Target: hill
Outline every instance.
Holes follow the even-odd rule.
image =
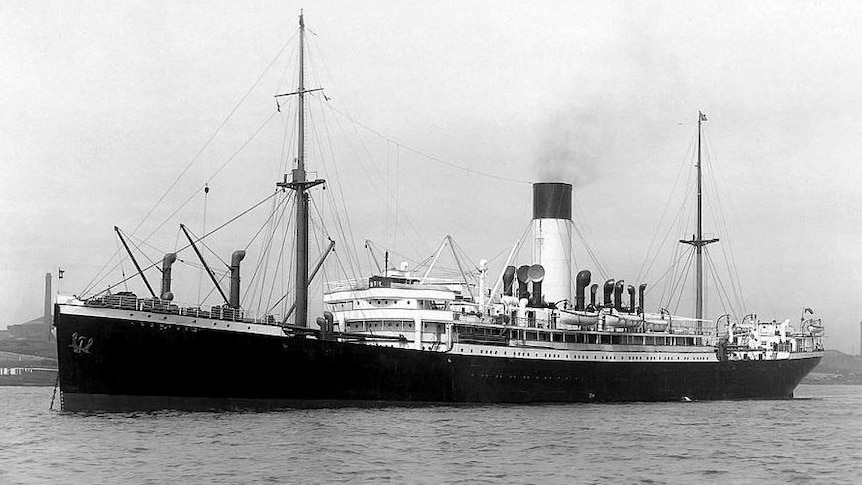
[[[819,364],[802,382],[806,384],[862,384],[862,357],[849,355],[839,351],[833,350],[827,350],[824,357]]]

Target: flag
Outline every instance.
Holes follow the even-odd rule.
[[[63,279],[64,270],[58,268],[58,275],[59,279]]]
[[[699,111],[700,120],[701,122],[708,121],[707,117],[704,113],[700,112]]]

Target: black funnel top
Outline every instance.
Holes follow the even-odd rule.
[[[572,185],[567,183],[533,183],[533,219],[558,219],[571,220],[572,206],[571,197],[572,189]]]

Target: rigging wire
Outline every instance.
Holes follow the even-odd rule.
[[[321,123],[313,123],[311,125],[311,131],[313,139],[319,152],[322,169],[327,172],[330,165],[337,174],[337,168],[336,157],[329,134],[325,112],[318,104],[317,106],[321,112]],[[348,239],[341,221],[340,209],[334,206],[334,196],[325,193],[324,200],[329,200],[335,222],[339,229],[339,236],[345,249],[349,263],[350,257],[350,250],[352,247],[355,255],[355,240],[351,231],[351,238]],[[344,213],[349,227],[349,216],[340,183],[335,183],[334,185],[341,195]],[[329,152],[327,153],[322,142],[325,134],[328,144]],[[324,133],[319,133],[317,126],[320,124],[324,125]],[[331,157],[331,163],[327,164],[327,156]],[[310,116],[314,117],[313,110],[310,109]],[[336,174],[336,181],[340,179]],[[357,265],[358,268],[358,257],[356,257]],[[321,210],[325,210],[325,206]]]
[[[501,250],[493,256],[489,258],[486,259],[487,264],[490,265],[503,256],[511,248],[508,246],[503,246]]]
[[[206,233],[206,220],[208,204],[208,195],[210,190],[209,185],[205,183],[204,188],[203,214],[202,217],[202,233]],[[200,295],[202,287],[202,281],[203,274],[199,272],[198,275],[197,302],[201,302]],[[179,239],[179,235],[180,230],[178,230],[177,235],[177,240]],[[176,242],[175,245],[176,248]]]
[[[201,237],[201,239],[206,238],[242,217],[266,202],[278,192],[275,192],[227,221],[217,227]],[[110,286],[105,290],[99,292],[93,295],[93,297],[97,297],[107,291],[121,284],[125,284],[132,276],[126,278],[124,274],[124,279]],[[178,253],[192,246],[188,244],[177,250]],[[153,265],[143,268],[143,272],[150,269],[154,266]]]
[[[268,314],[272,312],[279,304],[284,303],[285,305],[282,311],[283,315],[287,313],[287,299],[290,294],[291,280],[290,278],[293,273],[293,266],[294,262],[293,258],[288,258],[288,266],[286,271],[281,272],[282,278],[282,285],[283,295],[264,312]],[[293,215],[293,211],[289,211],[288,222],[283,225],[284,231],[282,235],[282,247],[277,265],[280,268],[283,261],[283,255],[286,254],[284,247],[287,241],[291,240],[291,247],[289,252],[293,253],[296,241],[288,236],[289,228]],[[277,273],[273,278],[273,286],[277,278]]]
[[[679,289],[677,300],[674,308],[673,312],[676,313],[679,307],[688,277],[688,274],[691,268],[694,254],[694,250],[688,252],[689,257],[686,262],[684,275],[683,273],[679,281],[683,283],[682,284]]]
[[[721,249],[723,257],[729,276],[731,287],[740,309],[744,312],[746,307],[745,302],[744,293],[735,258],[735,252],[733,248],[734,238],[730,237],[730,232],[724,207],[723,198],[719,189],[720,186],[728,186],[725,184],[719,184],[717,179],[721,174],[718,169],[718,165],[712,162],[715,158],[708,138],[704,137],[707,154],[709,182],[711,182],[711,192],[715,194],[716,202],[718,209],[718,213],[716,219],[720,225],[720,229],[725,236],[726,243],[721,245]],[[733,210],[733,198],[727,198],[730,209]]]
[[[230,264],[225,261],[218,253],[210,248],[202,238],[197,238],[195,242],[198,242],[221,262],[224,267],[230,269]],[[192,230],[185,227],[192,236],[197,237]]]
[[[603,279],[608,279],[608,274],[601,263],[598,257],[591,248],[586,242],[584,235],[578,227],[573,221],[572,226],[577,235],[584,245],[586,251],[588,255],[592,262],[596,267]]]
[[[285,252],[284,248],[288,241],[295,243],[289,236],[291,222],[295,214],[295,211],[290,211],[287,223],[283,225],[282,242],[277,268],[281,269],[284,262],[284,255],[289,253]],[[293,258],[288,258],[287,271],[281,271],[281,285],[280,290],[283,295],[280,301],[283,301],[289,293],[291,278],[294,274],[292,271],[294,261]],[[272,305],[272,309],[276,307],[278,303]],[[287,310],[286,305],[284,310],[285,314]],[[274,284],[277,278],[273,278]]]
[[[351,125],[359,140],[360,145],[370,163],[370,165],[376,176],[376,177],[369,180],[375,191],[383,204],[384,209],[388,215],[390,208],[388,201],[383,194],[391,192],[386,180],[380,173],[378,166],[373,163],[374,157],[372,157],[368,148],[359,135],[356,125]],[[428,247],[424,244],[424,240],[421,234],[412,223],[412,220],[405,215],[405,219],[412,230],[416,240],[407,237],[408,233],[405,230],[405,237],[415,253],[426,253],[429,251]],[[377,187],[377,180],[380,180],[386,190],[382,190]],[[336,123],[340,126],[336,117]]]
[[[274,308],[278,303],[271,306],[270,305],[275,288],[278,282],[279,270],[281,269],[284,259],[285,252],[284,248],[288,239],[287,234],[287,229],[290,223],[292,213],[288,218],[287,224],[284,225],[284,232],[281,239],[281,245],[278,253],[278,257],[275,266],[276,269],[273,275],[269,293],[267,297],[267,308]],[[259,299],[258,306],[258,312],[261,307],[261,302]],[[282,290],[285,288],[282,285]],[[269,313],[270,309],[266,311]]]
[[[278,198],[273,199],[273,205],[269,215],[260,227],[259,232],[262,232],[269,224],[269,237],[260,245],[262,246],[257,259],[257,263],[255,267],[255,273],[257,272],[257,268],[263,265],[265,270],[264,274],[261,278],[261,296],[263,293],[263,286],[266,279],[266,269],[268,269],[268,262],[271,244],[274,239],[277,228],[274,220],[279,208],[286,197],[280,199]],[[256,293],[253,289],[249,298],[249,290],[256,285],[251,284],[246,286],[246,290],[243,296],[243,301],[253,300]],[[249,247],[256,237],[255,234],[246,246]],[[260,307],[260,301],[258,301],[258,311]],[[255,282],[253,277],[253,284]]]
[[[374,135],[389,142],[396,143],[406,150],[426,159],[459,170],[476,175],[503,181],[521,184],[527,184],[532,185],[531,181],[513,178],[489,173],[463,166],[423,152],[385,135],[354,118],[345,112],[336,108],[329,103],[330,109],[349,120],[356,125],[364,129]]]
[[[267,273],[269,268],[269,258],[271,254],[271,248],[275,238],[275,234],[278,229],[278,222],[275,218],[275,214],[277,213],[282,201],[288,197],[285,197],[281,200],[273,199],[273,207],[271,212],[266,221],[261,225],[260,233],[268,226],[268,238],[262,242],[260,252],[255,270],[257,273],[257,268],[262,266],[264,271],[260,279],[261,281],[260,285],[261,289],[258,299],[257,311],[259,311],[264,291],[263,290],[267,277]],[[250,290],[247,289],[242,301],[254,300],[255,292],[252,292],[250,299],[248,296]],[[250,247],[252,243],[256,238],[256,234],[249,242],[246,247]],[[279,212],[278,219],[282,218],[284,211]],[[275,281],[275,277],[273,277],[273,285]],[[254,285],[247,285],[250,288]]]
[[[662,290],[659,299],[659,301],[664,305],[666,295],[668,303],[672,297],[670,296],[680,263],[682,258],[688,255],[688,251],[681,245],[674,245],[669,264],[665,271],[654,284],[658,286],[658,282],[664,280],[665,284],[661,286]]]
[[[638,271],[636,280],[639,281],[643,278],[646,278],[659,255],[664,244],[671,233],[666,231],[664,237],[660,242],[657,247],[655,245],[669,208],[672,201],[682,175],[685,172],[684,167],[689,161],[693,147],[696,142],[696,133],[688,146],[681,162],[661,215],[657,224],[649,245],[643,262],[639,271]],[[655,246],[656,252],[650,262],[650,254]],[[670,227],[673,227],[675,219],[671,222]]]
[[[147,241],[166,224],[189,203],[198,193],[202,189],[238,155],[260,132],[272,119],[276,112],[273,112],[255,132],[243,143],[241,147],[230,156],[204,185],[198,188],[157,227],[146,237],[142,241]],[[105,273],[95,284],[97,285],[109,275]],[[86,294],[92,287],[88,285],[80,294]],[[111,270],[116,269],[116,264]]]
[[[154,262],[141,248],[141,246],[144,246],[155,252],[159,254],[165,254],[169,251],[164,250],[144,241],[142,241],[134,236],[128,234],[123,231],[124,236],[126,237],[128,241],[132,243],[135,248],[145,256],[150,263],[154,263],[157,267],[158,262]],[[161,267],[157,269],[161,271]]]
[[[398,217],[400,197],[399,191],[400,179],[399,175],[400,173],[400,146],[396,142],[395,147],[395,154],[396,158],[395,163],[395,193],[393,198],[394,206],[394,216],[393,227],[394,231],[393,242],[397,246],[397,237],[399,230]]]
[[[259,312],[263,305],[263,297],[266,284],[266,279],[269,266],[268,263],[271,252],[271,246],[275,239],[275,234],[281,224],[285,214],[288,214],[288,219],[284,225],[285,233],[290,224],[294,211],[288,210],[293,208],[292,203],[285,204],[278,217],[278,220],[274,220],[272,224],[272,235],[266,245],[266,250],[264,251],[266,258],[261,257],[258,266],[255,270],[256,274],[259,268],[262,264],[264,271],[260,283],[260,294],[258,297],[257,309]],[[282,264],[284,255],[284,248],[287,238],[286,233],[281,236],[281,242],[275,267],[275,272],[272,277],[269,291],[267,297],[266,307],[269,307],[275,287],[278,281],[278,274]],[[254,293],[252,293],[251,300],[254,300]],[[295,201],[295,197],[291,200]],[[294,193],[289,194],[294,196]]]
[[[705,252],[707,262],[710,268],[712,268],[711,275],[714,283],[719,291],[717,292],[724,311],[726,313],[728,307],[733,315],[737,316],[739,315],[734,307],[733,303],[724,286],[720,278],[718,278],[718,271],[707,249]]]
[[[411,238],[409,233],[405,230],[405,236],[412,249],[417,253],[426,253],[430,252],[421,235],[405,212],[402,209],[403,218],[407,223],[409,229],[411,229],[416,239]],[[354,146],[340,122],[338,117],[333,117],[336,126],[342,134],[343,139],[347,141],[348,148],[352,151],[356,160],[363,164],[364,157],[359,156],[357,149]],[[381,194],[385,192],[375,182],[380,178],[379,170],[372,162],[371,169],[376,173],[377,177],[370,177],[367,180],[372,187],[375,194],[383,203],[385,208],[386,201]],[[352,125],[355,133],[360,141],[359,144],[368,160],[373,160],[372,156],[360,137],[355,125]],[[416,248],[419,246],[423,247],[421,251]],[[331,109],[331,105],[325,105]]]
[[[578,239],[584,246],[589,259],[592,261],[593,257],[588,254],[592,252],[595,258],[594,264],[601,274],[605,275],[607,272],[604,268],[609,267],[600,259],[598,254],[592,249],[593,245],[589,242],[592,240],[592,231],[587,222],[588,218],[586,214],[583,210],[578,199],[577,190],[572,195],[572,204],[575,217],[580,227],[575,229],[575,233],[578,237]],[[574,247],[572,248],[573,258],[573,264],[578,268],[578,262],[575,258],[574,253]],[[572,224],[576,225],[573,219]]]
[[[669,288],[669,283],[673,278],[676,273],[675,269],[678,265],[682,258],[688,256],[688,251],[676,251],[671,261],[672,262],[665,271],[652,285],[658,286],[663,281],[665,281],[665,290],[663,290],[659,298],[659,302],[664,302],[664,298]],[[651,292],[648,288],[647,293]]]
[[[136,234],[137,232],[169,194],[217,136],[239,108],[259,84],[265,75],[296,36],[295,32],[281,48],[247,91],[233,107],[221,123],[213,132],[204,144],[187,164],[171,184],[135,227],[131,233]],[[80,294],[84,295],[104,280],[108,275],[103,273],[115,256],[121,254],[117,250],[105,263],[86,286],[81,290]],[[194,194],[187,199],[187,200],[144,239],[146,241],[162,227],[193,198]],[[211,181],[233,158],[232,155],[207,182]],[[244,148],[259,132],[262,125],[240,149]],[[117,267],[116,263],[108,272],[109,273]],[[272,116],[264,124],[268,123]]]
[[[335,194],[330,193],[328,197],[337,225],[339,226],[340,236],[345,242],[350,241],[350,245],[345,247],[346,255],[350,266],[351,254],[358,270],[360,260],[356,247],[356,238],[351,223],[342,184],[338,183],[333,185],[337,191],[344,212],[345,222],[343,225],[339,214],[340,210],[336,206]],[[328,119],[326,115],[326,110],[321,109],[322,117],[322,122],[328,144],[329,151],[333,161],[332,167],[335,174],[336,180],[341,180],[338,170],[338,164],[336,160],[334,147],[332,145],[332,138],[330,134]],[[345,224],[347,228],[346,234],[344,228]],[[349,234],[350,238],[346,238],[347,234]]]
[[[216,286],[212,286],[209,291],[204,297],[198,304],[200,307],[205,302],[212,296],[213,296],[216,291]],[[218,285],[220,286],[225,278],[229,275],[230,271],[217,271],[213,270],[213,273],[218,273],[219,278],[217,280]]]
[[[276,285],[279,281],[279,271],[281,268],[284,261],[284,257],[285,253],[284,248],[289,239],[288,235],[290,223],[293,215],[293,211],[287,211],[291,214],[289,214],[287,223],[283,225],[283,231],[281,239],[281,246],[278,259],[276,263],[276,272],[273,276],[270,290],[270,294],[267,300],[267,308],[265,313],[270,314],[288,295],[288,287],[286,279],[287,277],[287,272],[281,272],[282,278],[280,290],[283,291],[282,295],[275,303],[269,304]],[[291,207],[289,205],[285,210]],[[258,304],[260,305],[260,300]]]
[[[124,258],[121,255],[119,262],[121,270],[121,275],[124,277],[123,282],[125,290],[128,291],[128,286],[126,283],[127,278],[126,277],[124,267],[122,263],[122,262]],[[118,251],[120,251],[120,243],[118,239],[115,242],[117,246],[117,250],[118,254],[122,254]],[[107,289],[110,290],[110,287]]]
[[[260,74],[247,91],[233,107],[223,121],[213,132],[204,144],[186,165],[178,176],[174,180],[168,188],[159,198],[153,206],[133,230],[132,234],[136,233],[137,231],[173,189],[179,181],[188,171],[227,123],[237,110],[245,101],[257,86],[269,70],[275,63],[296,35],[295,32],[279,50],[270,62]]]
[[[273,112],[238,149],[231,154],[225,161],[207,180],[204,185],[200,187],[182,204],[175,210],[155,229],[143,240],[147,240],[151,237],[173,218],[176,214],[190,202],[197,192],[204,188],[231,162],[238,156],[241,151],[245,149],[248,144],[252,142],[263,129],[275,116],[277,112]]]
[[[279,199],[267,218],[247,243],[244,250],[248,250],[254,242],[267,226],[271,224],[273,234],[263,243],[259,258],[252,275],[250,279],[252,283],[246,286],[246,290],[242,297],[243,301],[251,298],[253,301],[257,285],[257,274],[262,266],[264,269],[264,274],[260,282],[262,296],[265,277],[265,272],[268,267],[267,263],[271,245],[274,238],[274,233],[283,218],[287,208],[291,205],[290,203],[293,199],[293,192],[289,192],[285,197]],[[283,192],[276,190],[276,194]],[[252,292],[250,297],[248,292]]]

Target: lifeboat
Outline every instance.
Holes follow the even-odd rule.
[[[618,314],[611,314],[605,315],[604,324],[606,328],[622,328],[631,329],[640,327],[644,322],[642,315],[634,314],[616,313]]]
[[[594,327],[598,321],[599,314],[595,312],[560,310],[560,317],[558,324],[564,327],[568,327],[577,326],[582,328],[585,327]]]
[[[808,331],[812,335],[817,335],[823,332],[824,328],[820,320],[807,320],[803,326],[804,329]]]
[[[666,332],[668,329],[669,321],[665,320],[644,320],[645,330],[649,332]]]

